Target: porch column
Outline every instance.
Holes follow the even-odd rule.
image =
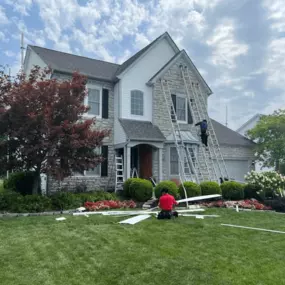
[[[130,173],[131,169],[130,171],[131,161],[131,147],[127,145],[126,147],[125,145],[124,154],[124,167],[125,179],[131,178],[130,177]]]
[[[159,170],[158,177],[160,183],[163,179],[163,148],[158,148],[158,152],[159,166]]]

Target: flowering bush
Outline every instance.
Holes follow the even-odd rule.
[[[129,201],[120,201],[108,200],[104,200],[106,201],[90,202],[85,202],[84,207],[89,211],[105,210],[112,209],[131,208],[135,208],[136,206],[135,202],[131,200]]]
[[[229,201],[223,201],[221,200],[207,203],[207,202],[200,204],[203,206],[211,208],[212,207],[227,208],[231,208],[236,207],[237,204],[240,208],[248,209],[261,210],[269,210],[273,209],[269,206],[266,206],[255,199],[251,199],[249,200]]]
[[[284,197],[285,181],[285,177],[278,173],[274,171],[270,171],[259,173],[258,173],[254,171],[250,171],[245,177],[246,182],[249,184],[253,185],[258,188],[261,189],[258,193],[263,199],[266,197],[275,196],[280,197]]]

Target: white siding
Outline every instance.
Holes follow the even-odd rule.
[[[164,39],[156,45],[149,50],[139,61],[124,74],[121,80],[122,99],[121,110],[121,117],[127,119],[150,121],[152,121],[152,88],[145,85],[151,77],[174,56],[175,52],[174,51],[168,42]],[[140,90],[144,93],[144,112],[143,116],[139,116],[131,115],[131,99],[130,92],[135,89]]]
[[[237,132],[239,133],[244,136],[245,136],[247,131],[255,127],[257,123],[259,120],[259,118],[256,118],[256,120],[254,120],[246,125],[241,129]]]
[[[32,68],[36,65],[41,66],[39,67],[43,68],[47,66],[43,60],[32,50],[30,48],[30,52],[29,55],[27,59],[26,69],[25,72],[27,76],[30,74]],[[26,57],[28,55],[28,51],[27,50],[27,54]]]
[[[119,121],[118,122],[119,114],[119,108],[120,104],[119,99],[120,91],[119,93],[120,87],[120,81],[115,85],[114,90],[114,143],[115,145],[118,144],[126,142],[126,138],[125,133]]]

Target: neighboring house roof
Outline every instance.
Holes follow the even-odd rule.
[[[48,65],[55,71],[58,71],[68,73],[72,73],[76,70],[85,75],[91,77],[103,80],[112,81],[119,66],[118,64],[111,63],[103,61],[75,55],[57,51],[49,49],[36,46],[30,46],[31,49]]]
[[[177,60],[183,56],[185,57],[185,58],[193,69],[195,73],[200,80],[203,85],[205,86],[208,91],[208,95],[210,95],[213,93],[212,91],[200,73],[190,58],[187,54],[185,50],[182,50],[174,55],[155,75],[146,83],[149,85],[151,85],[155,83],[159,77],[163,76],[163,75]]]
[[[128,139],[132,140],[143,141],[157,141],[161,142],[166,140],[159,128],[148,121],[141,121],[125,119],[118,119],[121,124],[123,128]]]
[[[212,119],[211,119],[219,144],[224,145],[242,146],[247,147],[251,147],[255,145],[255,143],[238,133],[230,129],[218,122]]]
[[[257,122],[263,115],[261,114],[257,114],[255,115],[250,119],[247,121],[240,127],[235,131],[238,132],[239,132],[245,127],[252,122],[256,120]]]
[[[181,135],[183,139],[184,142],[194,144],[200,144],[200,141],[192,135],[190,131],[181,131]],[[175,140],[173,133],[171,134],[166,138],[166,142],[168,143],[172,143],[176,141]]]

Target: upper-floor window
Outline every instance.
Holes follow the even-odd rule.
[[[136,115],[143,116],[144,104],[143,95],[144,95],[142,91],[136,90],[132,90],[131,93],[131,113],[132,115]]]
[[[93,115],[100,116],[100,109],[101,102],[100,89],[90,88],[88,88],[88,102],[87,104],[90,108],[88,112],[88,114]]]
[[[176,114],[177,119],[179,123],[185,123],[192,124],[193,122],[193,121],[189,106],[188,105],[187,99],[185,96],[181,95],[171,94],[173,106]],[[175,121],[175,116],[173,114],[172,118],[173,121]],[[171,113],[174,114],[173,112]]]

